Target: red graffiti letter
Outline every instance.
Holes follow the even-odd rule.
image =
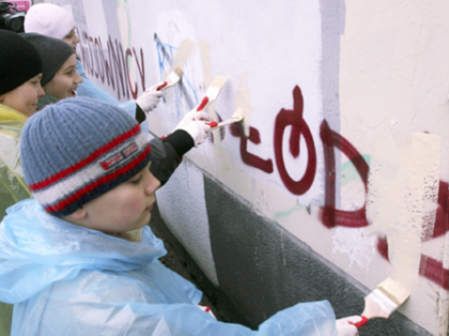
[[[249,136],[247,137],[244,133],[241,125],[237,124],[232,124],[230,128],[232,136],[240,137],[240,150],[242,161],[248,165],[255,167],[267,173],[273,173],[273,164],[271,159],[264,160],[258,156],[252,154],[247,151],[247,143],[249,139],[252,143],[259,144],[261,141],[259,132],[256,128],[252,127],[249,128]]]
[[[301,195],[307,192],[314,180],[316,169],[316,151],[312,135],[308,126],[303,117],[303,97],[299,86],[295,86],[293,90],[293,110],[281,109],[277,116],[275,121],[274,142],[274,146],[275,158],[281,179],[289,191],[297,195]],[[291,130],[289,142],[290,147],[290,151],[293,157],[298,157],[300,153],[300,137],[303,136],[306,144],[308,159],[307,166],[303,176],[300,180],[296,181],[290,177],[285,166],[284,159],[282,151],[283,147],[283,138],[285,129],[291,125]]]
[[[349,141],[331,129],[325,119],[323,121],[320,128],[320,136],[323,144],[325,171],[325,204],[321,211],[321,219],[323,224],[327,227],[331,228],[336,226],[357,227],[367,226],[366,212],[365,206],[359,209],[352,211],[339,210],[335,208],[335,158],[334,147],[342,151],[353,164],[361,178],[367,191],[369,166],[363,157]]]

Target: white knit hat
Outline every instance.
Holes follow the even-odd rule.
[[[66,37],[75,26],[75,22],[72,13],[64,8],[54,4],[48,3],[40,3],[35,5],[31,6],[25,17],[24,28],[25,32],[30,33],[37,33],[59,39]]]

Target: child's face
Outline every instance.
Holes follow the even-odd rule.
[[[76,55],[72,54],[66,61],[51,80],[44,87],[46,93],[58,99],[61,99],[77,95],[76,94],[76,90],[79,84],[82,80],[80,76],[77,72],[75,68],[76,64]]]
[[[160,186],[160,182],[151,173],[148,167],[146,167],[128,181],[121,184],[99,197],[89,202],[83,206],[86,216],[83,225],[101,231],[112,234],[117,234],[140,228],[149,223],[151,216],[151,211],[155,202],[155,191]]]
[[[28,116],[32,114],[37,110],[37,106],[39,98],[43,96],[45,93],[41,85],[42,74],[38,74],[29,80],[18,87],[4,94],[0,95],[0,103],[4,104]]]

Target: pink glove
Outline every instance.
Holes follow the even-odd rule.
[[[158,104],[162,96],[162,92],[157,90],[156,91],[156,86],[152,86],[140,95],[136,100],[136,104],[146,113],[148,113],[154,109]]]
[[[362,318],[357,315],[353,315],[355,316],[351,316],[342,318],[336,320],[336,324],[337,334],[339,336],[354,336],[358,335],[358,330],[356,326],[353,324],[359,322]]]

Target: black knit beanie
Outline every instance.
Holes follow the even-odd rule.
[[[18,87],[35,76],[42,72],[41,60],[37,51],[33,46],[17,33],[10,31],[0,29],[0,94],[6,93]]]
[[[35,33],[23,33],[22,36],[35,47],[39,54],[42,61],[43,76],[41,82],[44,85],[51,81],[51,80],[57,72],[71,55],[74,54],[74,49],[62,40]]]

